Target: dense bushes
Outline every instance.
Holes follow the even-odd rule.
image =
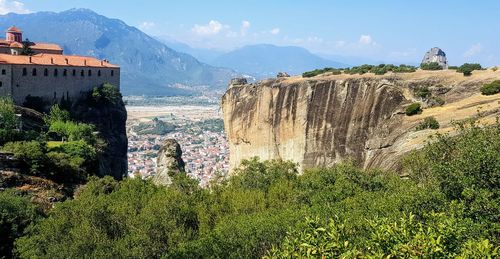
[[[482,94],[485,95],[491,95],[495,94],[500,93],[500,80],[496,80],[489,84],[486,84],[480,89]]]
[[[422,63],[420,66],[421,69],[424,70],[443,70],[443,67],[436,62],[432,62],[428,63]]]
[[[406,108],[405,113],[408,116],[410,116],[418,114],[422,112],[421,104],[419,103],[412,103]]]
[[[435,118],[436,117],[426,117],[423,121],[419,123],[419,124],[416,128],[417,131],[427,129],[439,129],[440,126],[439,123]]]
[[[305,78],[317,76],[317,75],[322,74],[329,72],[330,72],[335,75],[341,74],[341,70],[340,69],[330,68],[327,67],[327,68],[312,70],[314,71],[311,71],[305,72],[301,75]]]
[[[214,185],[208,190],[199,188],[196,183],[182,175],[176,176],[171,187],[158,187],[149,182],[138,179],[117,182],[110,178],[94,179],[79,191],[74,200],[59,204],[48,217],[16,242],[20,257],[128,257],[203,258],[207,257],[228,258],[255,258],[265,256],[273,258],[308,257],[443,257],[494,257],[498,252],[499,179],[500,123],[484,128],[474,125],[460,125],[458,137],[439,135],[435,142],[405,158],[404,167],[410,178],[405,180],[392,173],[375,170],[363,171],[349,164],[339,165],[332,168],[308,170],[299,176],[293,163],[278,161],[261,162],[256,159],[245,161],[235,175]]]
[[[23,235],[25,230],[29,225],[37,222],[41,215],[34,205],[30,203],[29,198],[22,197],[10,190],[0,191],[0,257],[5,258],[12,258],[12,252],[15,239]]]
[[[464,76],[470,76],[474,70],[481,70],[482,68],[483,67],[479,64],[475,63],[464,63],[464,64],[459,67],[458,67],[456,71],[460,73],[463,73]]]
[[[102,86],[94,88],[91,94],[93,100],[97,103],[110,103],[115,105],[120,103],[121,101],[122,103],[122,96],[118,88],[108,83],[106,83],[102,85]]]
[[[410,73],[416,71],[416,67],[411,66],[402,64],[397,66],[391,64],[387,64],[373,65],[363,64],[365,65],[350,67],[352,68],[338,68],[340,69],[331,68],[317,69],[312,71],[304,72],[302,76],[306,78],[307,77],[312,77],[329,72],[335,75],[341,74],[342,72],[346,74],[359,74],[361,75],[367,73],[373,73],[376,75],[383,75],[391,71],[395,73]]]

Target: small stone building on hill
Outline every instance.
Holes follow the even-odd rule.
[[[35,97],[41,97],[45,102],[56,103],[62,100],[74,100],[96,87],[108,82],[120,89],[120,67],[112,64],[105,60],[100,60],[92,57],[69,55],[64,55],[61,47],[56,44],[44,43],[32,43],[30,47],[35,54],[31,56],[20,55],[23,45],[22,31],[13,26],[7,30],[6,40],[0,40],[0,96],[11,96],[16,104],[23,104],[28,96]]]

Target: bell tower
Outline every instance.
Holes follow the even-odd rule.
[[[9,28],[6,33],[6,40],[10,42],[17,42],[21,43],[23,40],[22,35],[22,31],[16,27],[14,26],[13,26]]]

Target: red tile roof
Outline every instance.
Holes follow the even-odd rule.
[[[7,32],[11,32],[22,33],[22,31],[16,27],[14,26],[10,26],[12,27],[8,28]]]
[[[61,51],[63,50],[60,46],[56,44],[46,43],[34,43],[34,45],[29,46],[33,49],[42,50],[52,50]]]
[[[46,65],[63,66],[86,67],[118,68],[119,66],[112,64],[108,62],[91,57],[68,55],[46,54],[39,54],[32,56],[13,55],[5,54],[0,54],[0,64],[33,65]]]

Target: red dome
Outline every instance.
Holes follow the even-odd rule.
[[[15,26],[11,26],[13,27],[8,28],[7,32],[9,32],[22,33],[22,31],[16,27]]]

